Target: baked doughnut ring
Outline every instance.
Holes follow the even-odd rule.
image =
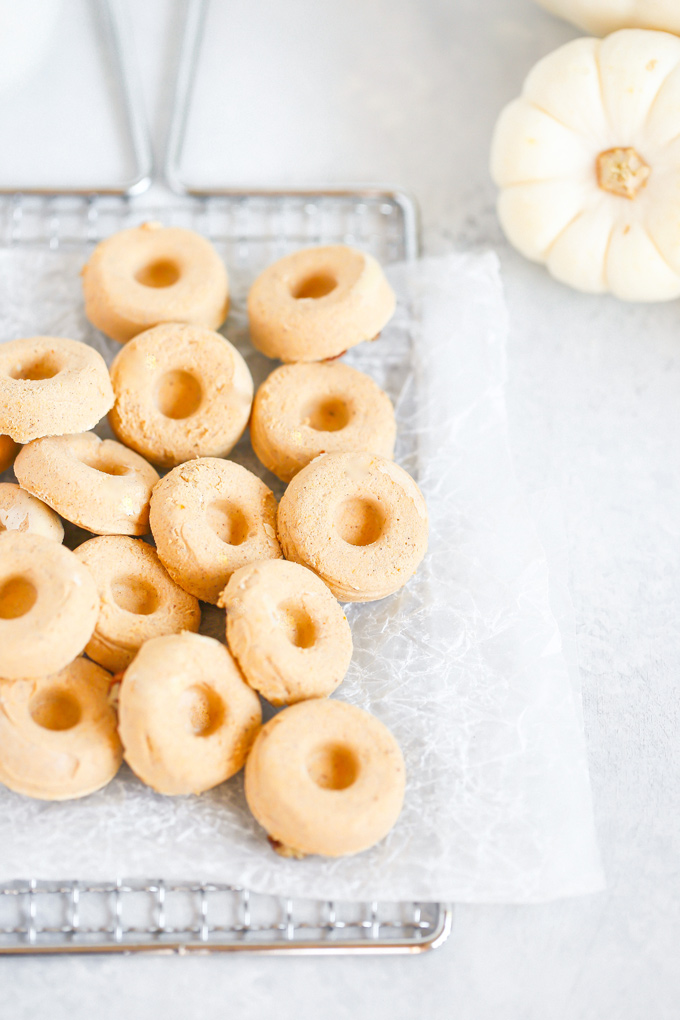
[[[210,456],[221,457],[230,452],[247,427],[253,396],[253,381],[245,362],[237,350],[220,334],[205,328],[173,323],[159,326],[141,333],[121,349],[111,367],[111,376],[116,400],[109,416],[111,427],[120,440],[153,462],[168,468],[198,457]]]
[[[304,249],[282,258],[266,269],[255,281],[248,296],[247,306],[252,343],[267,356],[286,362],[315,361],[336,357],[363,341],[375,339],[392,316],[395,308],[395,296],[379,264],[371,255],[344,245]]]
[[[118,342],[124,343],[143,331],[164,322],[183,322],[215,329],[225,321],[229,303],[229,286],[226,268],[212,244],[205,238],[190,230],[175,227],[165,228],[158,222],[148,222],[137,227],[120,231],[99,243],[82,271],[86,316],[95,327]]]
[[[18,453],[20,448],[19,444],[15,443],[9,436],[4,435],[0,435],[0,474],[8,469],[13,463],[15,458]]]
[[[405,768],[400,748],[390,731],[375,717],[352,705],[335,700],[315,699],[284,709],[262,728],[247,760],[245,772],[245,794],[250,810],[267,833],[274,848],[283,856],[296,857],[314,854],[336,857],[361,852],[383,839],[396,822],[402,808],[405,785]]]
[[[70,550],[52,540],[39,535],[16,531],[6,531],[0,535],[0,676],[8,679],[43,676],[58,672],[82,652],[92,634],[97,619],[99,600],[94,580],[87,569]]]
[[[122,751],[116,728],[116,713],[109,700],[111,675],[97,665],[79,657],[57,674],[37,679],[18,679],[0,684],[0,782],[17,793],[44,800],[66,800],[85,796],[105,786],[115,775],[121,763]]]
[[[126,760],[137,776],[159,793],[174,795],[200,793],[222,783],[241,769],[261,723],[261,708],[257,696],[244,681],[234,661],[224,645],[212,638],[186,633],[152,639],[144,644],[125,673],[120,689],[119,712],[119,730]]]
[[[13,530],[38,534],[61,543],[64,537],[63,525],[58,515],[38,498],[23,490],[17,483],[0,483],[0,533]]]
[[[337,362],[332,364],[318,363],[285,365],[274,370],[259,388],[254,401],[250,432],[253,449],[262,463],[280,479],[287,482],[319,454],[353,449],[376,453],[388,458],[393,458],[396,429],[394,413],[390,399],[369,376],[347,365]]]
[[[240,465],[223,459],[203,458],[178,466],[162,479],[154,489],[151,501],[150,522],[159,557],[172,579],[186,591],[202,600],[216,604],[234,570],[253,561],[283,557],[276,535],[276,500],[270,489],[256,476]]]
[[[50,437],[35,441],[23,447],[15,463],[15,473],[22,487],[41,499],[67,520],[95,534],[141,535],[149,532],[149,502],[152,488],[160,478],[155,469],[140,456],[114,440],[102,440],[93,432],[72,436]]]
[[[86,654],[96,662],[115,673],[124,670],[132,660],[143,643],[151,638],[186,631],[198,631],[201,616],[198,601],[173,582],[162,565],[154,548],[141,540],[122,536],[106,536],[90,539],[79,546],[74,552],[88,569],[96,582],[100,599],[100,609],[94,632],[85,649]]]
[[[362,602],[380,599],[400,589],[415,572],[427,549],[428,525],[427,509],[421,492],[411,477],[392,461],[370,454],[349,452],[328,454],[318,457],[294,477],[281,499],[278,514],[279,539],[286,559],[301,563],[317,573],[340,601]]]
[[[86,344],[69,339],[38,336],[0,344],[0,433],[5,433],[18,443],[24,444],[41,437],[79,433],[93,428],[112,407],[114,395],[106,363],[98,352]]]
[[[228,645],[249,684],[273,705],[290,704],[307,699],[328,696],[340,684],[346,673],[352,657],[352,637],[350,627],[342,609],[322,580],[299,564],[280,560],[268,560],[249,564],[233,574],[220,600],[227,611],[227,635]]]

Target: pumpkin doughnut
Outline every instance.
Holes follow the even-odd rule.
[[[120,440],[153,462],[168,468],[198,457],[209,456],[221,457],[229,453],[247,427],[253,396],[253,381],[245,362],[237,350],[221,335],[209,329],[175,323],[162,325],[138,335],[119,352],[111,367],[111,376],[116,399],[109,418],[112,429]]]
[[[23,490],[17,483],[0,483],[0,533],[12,530],[41,535],[61,543],[65,535],[61,520],[55,512],[38,498]]]
[[[182,322],[215,329],[225,321],[229,303],[229,287],[226,269],[212,244],[205,238],[190,230],[175,227],[165,228],[158,222],[149,222],[137,227],[117,232],[97,245],[82,272],[86,316],[95,327],[118,342],[124,343],[145,330],[164,322]]]
[[[220,600],[227,611],[227,636],[228,644],[248,683],[273,705],[291,704],[305,699],[329,696],[341,682],[349,666],[352,655],[352,639],[350,627],[342,609],[322,580],[310,571],[298,564],[281,560],[268,560],[249,564],[233,574]]]
[[[274,848],[283,856],[300,857],[310,854],[338,857],[366,850],[385,837],[398,818],[403,802],[405,783],[405,768],[400,748],[390,731],[376,718],[355,706],[335,700],[315,699],[284,709],[264,726],[255,741],[245,768],[245,794],[250,810],[267,833]]]
[[[270,489],[256,476],[240,465],[226,460],[204,458],[176,467],[158,483],[151,496],[150,524],[160,559],[173,580],[186,591],[207,602],[216,603],[233,572],[242,566],[256,560],[281,558],[282,554],[276,535],[276,500]]]
[[[151,638],[183,631],[197,631],[200,624],[200,608],[197,600],[174,583],[160,562],[155,549],[142,540],[121,536],[107,536],[89,539],[74,551],[91,573],[97,585],[100,599],[99,614],[93,635],[85,649],[87,656],[113,672],[123,671],[129,664],[143,643]]]
[[[413,479],[400,467],[390,460],[371,454],[350,452],[328,454],[318,457],[294,477],[281,499],[278,514],[279,539],[286,559],[301,563],[317,573],[340,601],[362,602],[380,599],[400,589],[415,572],[427,549],[428,524],[427,509],[422,494]]]
[[[0,676],[8,679],[48,675],[59,671],[81,653],[92,635],[97,618],[99,603],[95,582],[88,570],[70,550],[52,540],[39,535],[11,530],[0,534]]]
[[[0,344],[0,433],[5,433],[18,443],[27,443],[40,437],[80,433],[94,427],[113,405],[114,397],[107,367],[101,355],[87,344],[68,339],[39,336]]]
[[[241,769],[261,722],[261,709],[258,697],[246,684],[227,649],[213,638],[184,633],[152,639],[145,643],[125,673],[121,686],[119,705],[119,730],[126,760],[137,776],[159,793],[177,795],[203,792],[223,782]]]
[[[336,357],[363,341],[376,338],[392,316],[395,308],[395,296],[379,264],[371,255],[344,245],[303,249],[283,258],[267,268],[252,285],[247,304],[251,335],[254,346],[268,356],[285,362],[316,361]]]
[[[116,775],[122,759],[122,750],[116,728],[116,713],[109,700],[111,675],[97,665],[79,657],[57,674],[37,679],[20,679],[0,684],[0,782],[15,792],[42,800],[63,800],[83,797],[105,786]]]
[[[15,458],[18,453],[20,448],[19,444],[15,443],[9,436],[4,435],[0,435],[0,474],[8,469],[13,463]]]
[[[95,534],[141,535],[149,532],[148,516],[151,491],[160,475],[140,456],[114,440],[102,440],[93,432],[72,436],[50,437],[35,441],[23,447],[15,463],[15,473],[22,487],[40,498],[67,520]]]
[[[369,376],[347,365],[336,362],[286,365],[276,368],[259,388],[254,401],[250,432],[253,449],[262,463],[280,479],[287,482],[301,469],[319,454],[353,449],[376,453],[389,458],[393,457],[396,429],[394,413],[390,399]]]

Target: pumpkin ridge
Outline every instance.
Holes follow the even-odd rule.
[[[560,239],[573,224],[587,213],[587,208],[583,208],[577,212],[561,229],[542,254],[542,257],[547,261],[551,252]]]
[[[680,274],[678,274],[676,270],[669,262],[647,226],[646,223],[641,223],[644,231],[650,242],[659,255],[662,260],[669,270],[680,280]]]
[[[680,59],[673,69],[665,76],[649,106],[646,114],[645,121],[649,119],[659,98],[661,93],[670,79],[680,68]],[[676,135],[674,140],[680,137],[680,134]],[[671,144],[670,142],[666,144]]]
[[[616,224],[613,224],[610,230],[609,235],[603,256],[603,278],[606,289],[611,291],[611,286],[608,269],[609,265],[609,257],[614,238],[616,231]]]
[[[551,111],[540,105],[533,100],[526,97],[522,97],[527,104],[543,114],[549,117],[558,124],[567,130],[573,133],[579,137],[585,137],[582,133],[553,114]]]
[[[598,86],[600,101],[605,117],[605,122],[611,126],[609,114],[605,101],[605,94],[601,63],[601,51],[602,45],[600,39],[597,46],[594,51],[594,60],[597,71]]]

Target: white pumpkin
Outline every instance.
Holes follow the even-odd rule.
[[[521,97],[505,108],[497,123],[492,144],[491,173],[500,190],[498,212],[504,230],[511,243],[528,258],[545,264],[556,278],[584,292],[611,292],[624,300],[659,301],[680,297],[680,38],[664,33],[636,29],[619,31],[604,39],[583,38],[572,41],[541,60],[528,75]]]
[[[642,28],[655,29],[680,34],[680,0],[536,0],[540,5],[562,18],[589,32],[599,35],[605,35],[622,28]]]

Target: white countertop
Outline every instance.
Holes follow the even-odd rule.
[[[514,96],[534,61],[576,33],[525,0],[288,0],[238,0],[223,7],[234,26],[226,40],[211,40],[225,56],[214,76],[207,77],[188,164],[221,180],[368,179],[401,185],[419,197],[427,252],[440,252],[455,244],[499,250],[512,320],[508,395],[511,435],[520,478],[530,492],[554,485],[563,499],[584,691],[584,711],[597,824],[609,889],[595,897],[534,907],[459,907],[453,933],[443,949],[416,959],[262,959],[247,957],[13,960],[0,962],[0,1018],[168,1017],[244,1015],[250,1018],[400,1018],[625,1020],[677,1018],[680,999],[679,773],[680,719],[676,686],[680,673],[680,354],[679,305],[629,306],[572,293],[507,249],[497,226],[487,165],[490,132],[499,108]],[[152,0],[129,5],[148,112],[157,145],[164,136],[181,22],[180,2]],[[87,158],[87,139],[71,153],[75,165]]]

